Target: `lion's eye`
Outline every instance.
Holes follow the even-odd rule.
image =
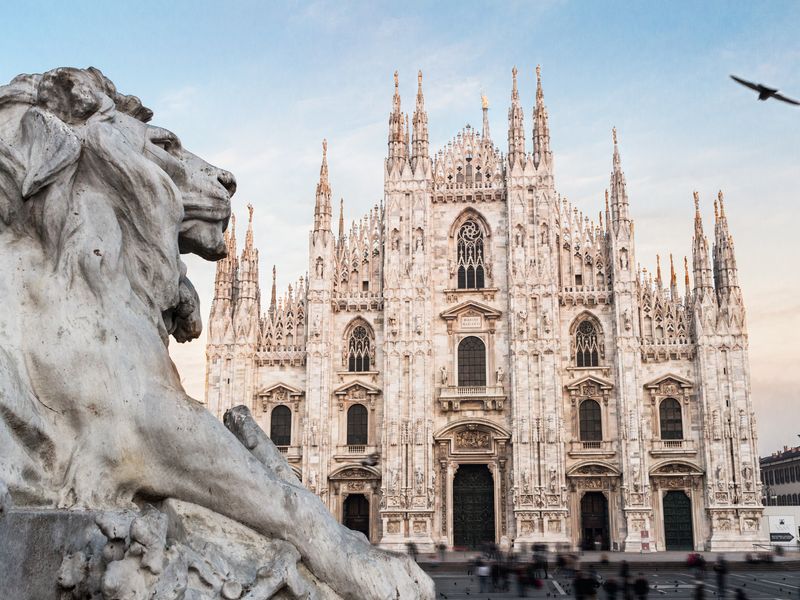
[[[160,139],[156,139],[152,140],[152,143],[157,146],[168,152],[172,149],[174,144],[173,140],[165,138]]]

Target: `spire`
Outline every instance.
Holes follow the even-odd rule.
[[[724,208],[724,197],[722,191],[719,191],[715,206],[715,240],[713,250],[713,262],[715,286],[718,294],[723,294],[730,288],[738,288],[738,272],[733,245],[733,240],[730,234]]]
[[[508,115],[508,155],[509,165],[513,166],[515,163],[524,161],[525,153],[524,114],[520,103],[517,85],[517,70],[515,66],[512,70],[512,87],[511,104]]]
[[[677,278],[672,253],[670,253],[670,295],[672,300],[675,301],[678,299],[678,295]]]
[[[489,104],[488,99],[484,93],[481,93],[481,98],[483,118],[482,133],[482,140],[487,143],[491,138],[488,116]]]
[[[656,282],[659,293],[663,290],[663,284],[662,277],[661,264],[660,255],[658,254],[656,255],[657,261]]]
[[[684,260],[684,276],[685,294],[688,298],[690,291],[690,282],[688,262],[688,259],[685,255]]]
[[[699,194],[696,190],[693,194],[695,206],[695,215],[693,245],[693,269],[695,292],[696,299],[699,293],[703,293],[709,291],[713,288],[713,282],[711,269],[709,263],[709,252],[708,241],[704,234],[701,215],[699,209]]]
[[[401,165],[407,158],[407,142],[404,129],[405,120],[401,108],[401,103],[399,91],[399,85],[398,72],[394,71],[394,93],[392,105],[392,111],[389,118],[388,155],[388,166],[390,170],[397,165]]]
[[[621,221],[629,221],[628,199],[627,194],[625,177],[621,167],[621,161],[619,152],[616,127],[612,129],[613,147],[613,163],[610,188],[612,218],[614,222],[615,226]]]
[[[422,70],[418,71],[418,86],[415,110],[413,116],[413,133],[412,156],[412,168],[416,169],[417,163],[422,159],[427,159],[429,154],[428,118],[424,105],[424,99],[422,87]]]
[[[344,227],[343,204],[343,198],[340,198],[340,210],[338,226],[338,236],[339,244],[342,245],[344,241]]]
[[[242,300],[246,299],[255,300],[259,299],[258,266],[258,250],[254,247],[253,236],[253,217],[254,209],[252,204],[248,204],[248,226],[244,245],[239,262],[238,269],[238,276],[239,296],[237,299],[237,304]]]
[[[226,256],[216,263],[215,284],[215,291],[214,300],[219,299],[224,299],[233,300],[235,295],[234,290],[238,266],[235,230],[236,224],[235,214],[231,213],[230,224],[223,234],[226,248]]]
[[[253,218],[254,208],[252,204],[248,203],[247,207],[248,211],[248,226],[246,236],[244,251],[246,253],[253,250],[254,243],[253,242]]]
[[[534,164],[538,167],[542,161],[549,164],[552,162],[552,155],[550,147],[550,139],[547,110],[545,106],[541,78],[541,68],[538,64],[536,68],[537,82],[536,101],[534,111],[534,127],[533,131],[534,155]]]
[[[316,188],[315,218],[314,227],[314,231],[325,230],[330,230],[331,226],[331,190],[329,182],[329,178],[327,158],[327,140],[323,139],[322,145],[323,151],[322,161],[320,169],[320,178]]]
[[[269,308],[269,316],[271,320],[274,320],[276,308],[276,267],[277,266],[273,265],[272,275],[272,279],[271,296]]]

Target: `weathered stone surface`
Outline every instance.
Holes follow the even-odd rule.
[[[268,539],[295,548],[306,568],[343,598],[432,598],[433,584],[411,561],[372,549],[364,539],[339,525],[315,495],[266,466],[201,405],[186,395],[166,349],[169,334],[182,342],[200,334],[199,302],[178,254],[190,252],[212,260],[225,256],[224,235],[236,182],[231,174],[186,151],[172,132],[146,124],[153,114],[135,97],[122,95],[100,71],[62,68],[39,75],[21,75],[0,89],[0,293],[5,307],[0,314],[0,477],[14,506],[115,512],[173,498],[200,506],[241,523]],[[103,598],[136,598],[170,574],[168,586],[182,586],[178,559],[162,547],[163,517],[147,510],[134,518],[126,539],[116,538],[98,554],[73,547],[88,561],[111,561],[103,571]],[[64,581],[73,580],[82,560],[77,554],[64,564]],[[188,586],[201,570],[212,581],[217,570],[189,564]],[[33,571],[14,575],[34,579],[52,571],[26,561]],[[60,533],[63,542],[73,540],[76,531],[40,529],[38,536]],[[6,495],[0,489],[0,505],[6,511]],[[120,524],[103,524],[109,533]]]

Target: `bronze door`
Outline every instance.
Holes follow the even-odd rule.
[[[475,549],[485,542],[495,542],[494,484],[492,475],[486,464],[479,465],[461,464],[456,473],[453,483],[453,532],[454,546]]]
[[[588,492],[581,498],[581,545],[584,550],[609,550],[609,526],[608,501],[604,494],[599,492]]]
[[[347,497],[344,502],[344,525],[353,530],[362,532],[366,536],[368,540],[370,539],[369,528],[369,502],[365,496],[361,494],[352,494]]]
[[[691,500],[684,491],[668,491],[663,498],[663,513],[666,550],[693,550],[693,533]]]

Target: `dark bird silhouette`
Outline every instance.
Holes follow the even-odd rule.
[[[745,80],[733,75],[730,75],[731,78],[742,85],[758,92],[758,100],[765,101],[770,98],[774,98],[793,105],[800,105],[800,102],[787,97],[779,93],[777,89],[767,87],[762,84],[756,84]]]

